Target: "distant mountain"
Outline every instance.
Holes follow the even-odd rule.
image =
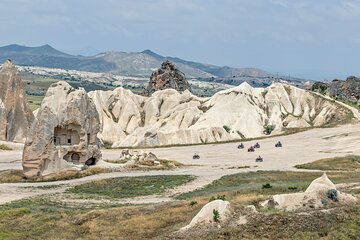
[[[0,48],[0,63],[10,58],[17,65],[68,69],[97,72],[108,72],[121,75],[130,76],[134,76],[149,77],[154,70],[160,67],[163,61],[168,60],[174,62],[181,71],[184,72],[187,78],[198,78],[204,81],[212,82],[213,81],[236,85],[245,81],[254,86],[269,86],[274,80],[274,75],[257,68],[233,68],[225,66],[218,66],[188,61],[174,57],[165,57],[151,51],[147,50],[140,52],[106,52],[98,54],[94,56],[78,56],[67,54],[55,49],[49,45],[45,45],[38,47],[28,47],[17,45],[9,45]],[[284,79],[279,79],[291,82],[293,81],[301,85],[306,81],[302,79]]]

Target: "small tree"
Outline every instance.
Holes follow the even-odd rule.
[[[266,125],[264,128],[264,132],[266,135],[270,135],[275,128],[275,126],[273,125]]]
[[[219,222],[220,220],[220,215],[218,210],[214,209],[213,210],[213,218],[214,222]]]

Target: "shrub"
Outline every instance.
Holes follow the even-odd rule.
[[[190,206],[193,206],[197,204],[199,202],[195,201],[191,201],[190,204]]]
[[[218,195],[215,197],[216,196],[211,196],[211,199],[210,197],[209,202],[216,200],[221,200],[225,201],[226,197],[225,195]]]
[[[220,215],[218,210],[214,209],[213,210],[213,218],[214,222],[219,222],[220,220]]]
[[[264,184],[262,185],[262,189],[267,189],[272,188],[272,185],[269,183]]]
[[[296,188],[298,187],[293,186],[289,186],[288,189],[293,191],[298,189]]]
[[[228,126],[224,125],[223,128],[224,128],[226,132],[230,133],[230,128]]]
[[[266,135],[270,135],[275,128],[275,126],[273,125],[266,125],[264,128],[264,132]]]
[[[0,150],[13,150],[13,149],[5,145],[0,144],[2,145],[0,145]]]
[[[337,202],[338,200],[338,193],[336,189],[330,189],[329,191],[328,189],[327,196],[328,198],[332,200]]]

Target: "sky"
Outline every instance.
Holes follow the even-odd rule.
[[[351,75],[360,76],[360,0],[0,0],[0,45],[18,44],[28,46],[37,46],[48,44],[59,50],[72,54],[93,55],[100,52],[111,51],[137,52],[149,49],[163,56],[171,56],[199,62],[236,67],[256,67],[270,72],[317,80],[344,78]]]

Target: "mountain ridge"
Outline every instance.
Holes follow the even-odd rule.
[[[0,63],[8,59],[12,59],[15,64],[26,66],[35,66],[53,68],[71,69],[75,70],[97,72],[106,72],[130,76],[138,76],[147,77],[165,61],[169,60],[176,64],[179,69],[184,72],[187,78],[196,78],[211,82],[218,82],[236,85],[246,81],[255,86],[268,86],[274,81],[275,75],[258,68],[235,68],[227,66],[219,66],[191,61],[186,60],[176,57],[166,56],[162,56],[148,49],[138,52],[128,52],[112,51],[104,52],[91,56],[71,55],[58,50],[47,44],[36,47],[28,47],[15,44],[0,47]],[[308,80],[293,78],[288,80],[302,84]]]

